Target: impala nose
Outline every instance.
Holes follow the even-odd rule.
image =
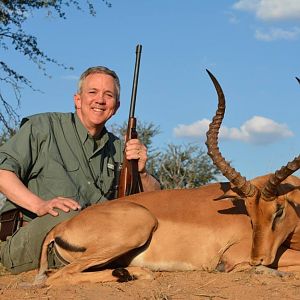
[[[251,265],[254,266],[263,265],[264,260],[261,256],[261,258],[252,258],[250,262]]]
[[[271,257],[273,256],[265,255],[267,256],[255,257],[257,258],[252,258],[250,264],[254,266],[258,266],[260,265],[267,266],[271,264],[272,264],[273,260],[275,260]]]

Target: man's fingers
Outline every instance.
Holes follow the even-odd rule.
[[[75,201],[73,199],[62,197],[58,197],[51,200],[45,202],[43,206],[39,211],[38,214],[40,216],[47,214],[47,213],[53,216],[58,216],[59,214],[59,210],[66,212],[70,212],[70,209],[75,210],[81,209],[80,205]]]
[[[58,203],[52,208],[57,208],[65,212],[69,212],[70,210],[70,208],[64,204],[62,203]]]
[[[61,197],[56,198],[59,199],[61,203],[69,208],[73,209],[74,210],[81,209],[81,206],[74,200],[69,198]]]
[[[134,159],[138,159],[147,160],[147,150],[146,146],[139,142],[141,141],[138,140],[131,140],[127,142],[125,151],[126,153],[126,158],[129,160]]]
[[[48,213],[55,217],[59,215],[59,213],[52,208],[51,207],[48,211]]]

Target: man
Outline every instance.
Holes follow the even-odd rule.
[[[0,262],[10,271],[15,274],[37,268],[43,239],[54,226],[64,220],[70,218],[89,205],[107,200],[115,176],[114,169],[116,165],[122,161],[123,150],[119,139],[105,129],[106,122],[116,113],[120,105],[120,85],[118,77],[115,72],[105,67],[91,67],[81,75],[78,86],[78,90],[74,97],[76,113],[45,113],[36,115],[23,119],[19,132],[0,148],[0,191],[8,198],[2,210],[2,220],[7,216],[4,212],[17,208],[21,211],[25,225],[0,243]],[[125,152],[127,160],[138,159],[138,168],[143,186],[145,191],[160,189],[159,183],[150,175],[146,172],[147,148],[137,139],[132,139],[126,143]],[[50,251],[49,255],[53,266],[57,265],[57,257]]]

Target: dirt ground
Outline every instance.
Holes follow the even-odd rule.
[[[248,270],[234,273],[209,273],[204,271],[182,272],[160,272],[156,273],[155,279],[150,281],[146,280],[138,280],[125,283],[81,284],[76,286],[68,286],[36,288],[24,286],[24,282],[33,282],[35,275],[34,271],[17,275],[10,275],[4,272],[0,276],[0,299],[6,300],[31,299],[47,299],[51,300],[58,299],[88,300],[99,299],[151,299],[155,300],[184,299],[236,299],[251,300],[270,299],[274,300],[279,299],[300,299],[300,273],[295,273],[281,277],[268,274],[261,274],[252,270]]]

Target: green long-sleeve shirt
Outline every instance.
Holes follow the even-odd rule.
[[[105,200],[114,178],[114,166],[122,161],[122,146],[120,140],[104,128],[95,146],[95,140],[88,133],[76,114],[70,113],[44,113],[22,119],[20,130],[0,148],[0,168],[14,172],[31,191],[43,199],[48,200],[58,196],[69,197],[79,202],[82,207]],[[5,211],[15,206],[10,201],[6,201],[2,211]],[[36,216],[24,209],[25,220],[30,220]]]

